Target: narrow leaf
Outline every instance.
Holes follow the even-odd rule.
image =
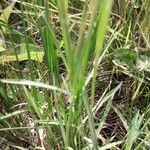
[[[13,61],[17,61],[16,55],[15,52],[17,53],[18,59],[20,61],[28,60],[29,59],[27,51],[27,47],[25,43],[22,43],[18,48],[17,47],[14,52],[14,49],[10,49],[12,50],[0,52],[0,63],[4,63]],[[39,48],[32,44],[28,44],[28,49],[31,51],[29,52],[31,57],[30,59],[36,61],[42,62],[43,60],[44,52],[39,49]]]
[[[10,14],[11,14],[13,9],[16,2],[16,0],[14,0],[9,6],[5,8],[0,16],[0,21],[1,21],[6,24],[8,23],[8,18],[9,20]],[[2,26],[2,29],[5,34],[6,31],[6,27],[4,26]]]

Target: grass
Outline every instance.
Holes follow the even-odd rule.
[[[0,148],[3,149],[71,149],[98,149],[102,150],[111,149],[123,149],[127,150],[134,149],[149,149],[150,130],[150,109],[149,104],[150,100],[149,89],[149,68],[145,67],[141,69],[138,62],[145,63],[144,59],[149,60],[148,52],[150,49],[149,45],[150,41],[149,28],[149,13],[148,0],[140,1],[104,0],[63,1],[59,0],[52,1],[26,1],[20,0],[14,1],[14,6],[5,0],[0,3],[1,8],[0,56],[0,140]],[[133,56],[135,52],[137,57]]]

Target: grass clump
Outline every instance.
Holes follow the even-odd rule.
[[[102,149],[123,149],[127,150],[134,149],[149,149],[149,128],[150,122],[149,117],[150,113],[149,100],[149,67],[139,67],[150,59],[148,53],[149,49],[148,18],[149,7],[147,7],[148,0],[132,2],[123,1],[97,0],[73,1],[63,0],[43,1],[28,1],[18,0],[12,2],[2,1],[1,6],[0,58],[0,118],[0,146],[4,149]]]

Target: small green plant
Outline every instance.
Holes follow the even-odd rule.
[[[123,149],[128,150],[133,149],[148,148],[149,136],[149,106],[143,108],[139,111],[136,104],[133,101],[139,102],[149,91],[147,82],[140,75],[147,70],[140,68],[141,63],[150,58],[147,54],[143,55],[135,51],[129,50],[136,46],[140,47],[143,40],[146,47],[149,47],[149,43],[143,30],[143,24],[135,15],[134,2],[121,1],[99,0],[86,0],[78,1],[60,0],[28,1],[18,0],[11,3],[5,1],[8,6],[3,10],[1,15],[0,52],[0,130],[0,138],[2,149],[82,149],[106,150],[107,149]],[[115,72],[113,68],[116,65],[122,68],[121,73],[126,71],[129,76],[133,78],[126,77],[127,81],[115,77]],[[132,39],[137,29],[139,29],[138,41]],[[12,23],[11,15],[19,16],[19,19]],[[118,119],[115,123],[108,121],[114,117]],[[123,104],[118,103],[118,99],[123,99]],[[113,56],[114,65],[109,57]],[[144,3],[142,1],[142,7],[146,8]],[[3,15],[6,16],[4,21]],[[123,73],[120,77],[124,77]],[[113,131],[109,130],[113,127]],[[139,90],[142,93],[138,94]],[[121,132],[121,135],[117,134]]]

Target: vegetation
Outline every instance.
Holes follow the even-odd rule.
[[[150,1],[148,0],[87,0],[46,0],[42,1],[38,0],[13,0],[10,2],[3,0],[0,3],[0,77],[0,149],[17,149],[21,150],[30,149],[48,150],[53,149],[85,149],[104,150],[108,149],[115,150],[145,150],[150,148],[150,68],[149,64],[150,60]]]

